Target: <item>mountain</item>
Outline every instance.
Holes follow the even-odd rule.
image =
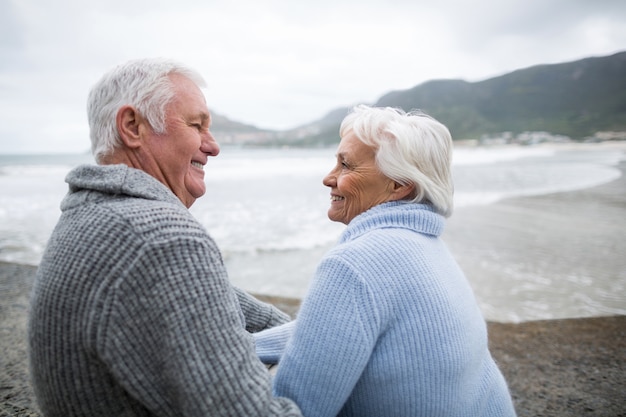
[[[549,65],[539,65],[480,82],[470,83],[459,80],[439,80],[427,82],[409,90],[392,92],[383,96],[376,102],[376,106],[397,106],[406,110],[418,108],[438,119],[449,127],[454,137],[458,139],[479,137],[484,134],[493,134],[506,131],[517,133],[528,131],[545,131],[578,139],[591,135],[598,131],[615,130],[626,130],[626,51],[608,57],[590,58],[568,63]]]
[[[244,146],[286,146],[315,147],[325,143],[335,143],[339,142],[338,127],[350,108],[346,107],[333,110],[320,119],[298,127],[284,131],[264,130],[251,125],[240,123],[232,120],[211,110],[212,121],[211,131],[220,144]]]
[[[530,131],[543,131],[578,139],[590,136],[600,131],[626,131],[626,51],[609,56],[588,58],[567,63],[533,66],[479,82],[468,82],[461,80],[431,80],[407,90],[393,91],[382,96],[374,105],[397,107],[407,110],[420,109],[448,126],[454,139],[468,139],[508,132],[515,134]],[[256,144],[300,146],[319,146],[338,143],[339,124],[350,108],[340,108],[330,112],[323,118],[298,128],[284,132],[263,131],[264,139],[256,140]]]
[[[211,110],[211,132],[217,139],[220,144],[235,144],[254,143],[267,141],[273,139],[277,133],[273,131],[260,129],[254,126],[234,121]]]

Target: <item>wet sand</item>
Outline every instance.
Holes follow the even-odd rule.
[[[617,166],[622,170],[622,177],[609,183],[588,189],[504,200],[492,205],[460,208],[448,220],[443,238],[468,277],[487,320],[505,322],[626,314],[626,161]]]
[[[489,312],[498,313],[498,299],[511,300],[500,295],[509,290],[511,277],[537,277],[539,286],[529,287],[519,306],[528,315],[539,306],[538,319],[550,315],[551,305],[533,304],[532,299],[537,290],[554,291],[553,298],[559,303],[567,301],[574,305],[569,319],[539,320],[520,323],[488,322],[491,349],[509,384],[519,416],[626,416],[626,320],[622,284],[626,278],[626,254],[624,222],[626,211],[626,176],[608,184],[578,191],[506,200],[493,205],[458,210],[450,220],[444,237],[470,279],[478,297],[491,300],[489,305],[484,305],[489,320]],[[0,416],[22,416],[37,415],[28,378],[25,341],[28,296],[36,268],[0,262]],[[577,303],[561,291],[563,279],[580,276],[592,278],[592,282],[584,281],[578,284],[588,289],[588,298]],[[259,296],[292,314],[296,313],[299,301],[290,298]],[[601,276],[604,282],[614,283],[594,294],[593,276]],[[487,282],[500,282],[499,285],[482,285]],[[619,166],[624,171],[626,164]]]

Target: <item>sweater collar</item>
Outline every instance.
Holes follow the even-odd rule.
[[[82,203],[87,198],[92,198],[84,191],[95,191],[103,195],[123,195],[138,198],[168,202],[182,205],[181,201],[162,183],[143,171],[123,165],[82,165],[69,172],[65,180],[69,185],[69,192],[62,204],[62,210]]]
[[[350,222],[340,238],[340,243],[352,240],[373,229],[388,228],[404,228],[420,233],[435,236],[440,236],[443,232],[445,224],[445,218],[436,212],[431,205],[411,203],[404,201],[394,201],[378,205],[358,215]]]

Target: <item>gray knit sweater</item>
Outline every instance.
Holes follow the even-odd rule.
[[[250,333],[285,322],[288,317],[269,305],[260,302],[230,285],[220,252],[213,240],[169,189],[144,172],[121,165],[111,166],[81,166],[69,173],[67,180],[71,189],[62,203],[62,215],[50,239],[39,268],[33,291],[29,323],[29,350],[32,380],[39,407],[46,416],[301,416],[297,406],[290,400],[272,397],[269,375],[256,356]]]

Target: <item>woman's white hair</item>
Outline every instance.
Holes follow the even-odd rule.
[[[415,110],[408,113],[400,109],[388,107],[372,107],[358,104],[344,119],[340,128],[340,136],[343,137],[351,132],[362,142],[376,150],[376,163],[379,170],[387,177],[402,185],[414,184],[416,190],[410,201],[432,204],[437,212],[449,218],[453,210],[453,184],[451,170],[453,146],[451,135],[447,127],[430,116],[420,111]]]
[[[129,105],[135,108],[149,123],[157,134],[165,133],[165,113],[166,107],[174,96],[173,85],[169,77],[173,74],[179,74],[191,80],[200,88],[206,87],[206,83],[200,74],[194,70],[172,60],[157,58],[133,60],[118,66],[106,73],[94,86],[89,93],[87,105],[88,118],[90,129],[91,149],[95,159],[99,163],[122,144],[116,124],[117,111],[124,105]]]

